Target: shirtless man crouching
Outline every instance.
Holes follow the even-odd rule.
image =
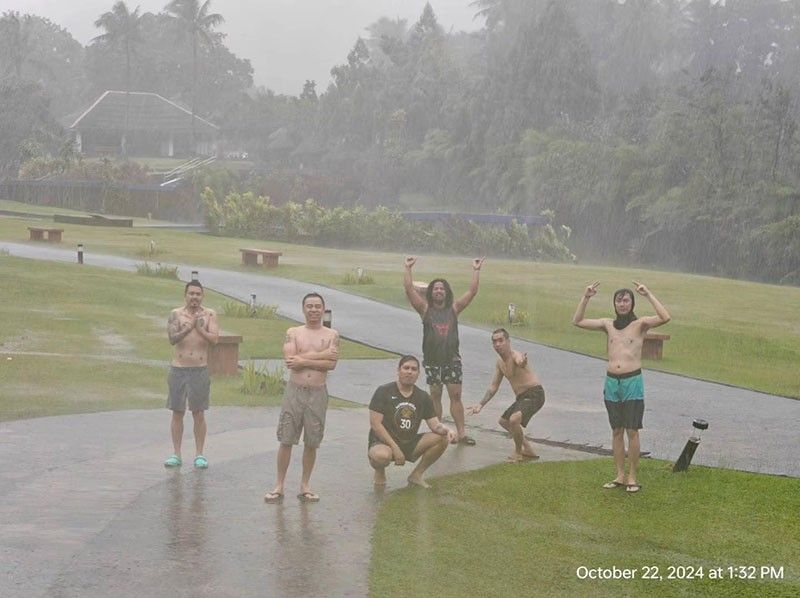
[[[470,414],[478,414],[497,392],[504,377],[507,378],[516,396],[516,400],[501,416],[498,423],[512,435],[516,450],[506,459],[510,462],[518,462],[539,458],[523,432],[532,417],[541,409],[545,401],[544,391],[534,371],[529,367],[527,354],[512,349],[508,332],[502,327],[493,332],[491,338],[493,347],[499,357],[496,362],[494,375],[490,385],[480,403],[469,408]]]
[[[323,326],[322,322],[325,308],[324,299],[317,293],[309,293],[301,300],[306,325],[288,328],[283,347],[284,360],[289,372],[289,380],[286,386],[277,430],[277,437],[280,444],[277,456],[277,483],[273,490],[265,494],[264,501],[271,504],[283,501],[286,474],[290,463],[293,445],[299,444],[301,432],[305,433],[300,492],[297,496],[301,502],[318,502],[320,497],[310,489],[310,479],[316,459],[316,452],[322,441],[328,403],[328,397],[326,385],[327,373],[336,367],[339,354],[339,336],[337,331]]]
[[[185,285],[185,306],[172,310],[168,322],[168,338],[174,349],[168,381],[169,392],[167,407],[172,410],[171,431],[174,453],[164,463],[164,467],[178,467],[182,465],[181,448],[184,427],[183,423],[187,402],[193,415],[196,450],[194,465],[201,470],[207,468],[208,462],[203,453],[207,428],[204,413],[209,407],[210,381],[208,370],[208,348],[217,343],[219,335],[217,316],[214,310],[202,307],[203,287],[199,281],[191,281]]]

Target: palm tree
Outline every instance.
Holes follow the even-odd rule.
[[[102,14],[94,23],[97,28],[105,30],[104,33],[92,39],[93,42],[121,48],[124,52],[126,61],[125,82],[126,100],[123,135],[121,143],[121,148],[123,156],[127,154],[127,138],[129,123],[130,102],[129,97],[131,85],[131,57],[136,47],[141,41],[141,18],[138,5],[131,13],[123,0],[118,0],[113,6],[111,11]]]
[[[34,42],[31,36],[33,25],[33,17],[28,14],[20,16],[19,12],[10,10],[3,13],[0,23],[0,57],[8,62],[5,70],[5,74],[13,73],[19,80],[22,76],[23,67],[27,64],[35,69],[49,74],[50,70],[48,65],[34,56]]]
[[[195,116],[196,111],[197,89],[198,51],[200,46],[213,47],[222,35],[212,30],[225,21],[222,15],[217,13],[209,13],[211,0],[205,0],[201,5],[199,0],[171,0],[164,9],[176,19],[181,37],[189,36],[191,40],[193,65],[192,70],[192,125],[191,123],[193,145],[196,149]]]

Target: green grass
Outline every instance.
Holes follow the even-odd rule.
[[[170,310],[182,303],[183,283],[142,277],[133,274],[72,264],[49,263],[0,255],[0,270],[9,284],[0,285],[0,301],[5,308],[0,340],[0,421],[56,414],[164,406],[167,368],[172,349],[166,338],[166,321]],[[220,317],[220,326],[224,333],[242,335],[244,340],[240,347],[240,358],[280,358],[286,328],[296,324],[284,319],[266,320],[240,319]],[[279,396],[248,396],[239,392],[240,377],[214,379],[211,402],[216,405],[278,405]],[[346,359],[392,357],[387,353],[344,340],[341,346],[341,358]],[[208,291],[204,301],[206,306],[220,310],[227,297]],[[46,353],[55,355],[27,355],[23,353]]]
[[[432,491],[402,490],[391,494],[383,503],[373,535],[373,550],[370,568],[370,594],[377,597],[415,596],[419,584],[434,589],[437,596],[738,596],[797,596],[800,592],[800,495],[797,491],[797,480],[694,466],[685,474],[672,474],[664,462],[643,460],[640,478],[644,489],[634,497],[621,490],[601,490],[600,486],[614,470],[610,459],[572,462],[556,462],[514,466],[501,465],[474,472],[437,479]],[[783,567],[783,581],[710,579],[710,569],[738,565]],[[636,580],[579,580],[575,572],[579,566],[639,569]],[[667,579],[669,566],[704,567],[705,579]],[[644,566],[656,566],[663,577],[662,581],[640,579]]]
[[[52,216],[56,214],[78,216],[85,216],[91,214],[90,212],[52,206],[37,205],[0,199],[0,210],[4,210],[26,214],[38,214],[44,216]],[[166,221],[156,220],[149,220],[145,218],[137,217],[133,217],[134,225],[142,226],[149,224],[170,224]],[[131,217],[107,214],[108,217],[122,217],[129,218]],[[39,224],[41,227],[41,220],[36,220]],[[25,226],[33,226],[31,223]]]
[[[673,336],[665,344],[663,361],[644,363],[649,367],[800,399],[800,377],[795,373],[800,359],[800,324],[795,315],[800,304],[800,288],[636,268],[552,264],[510,260],[493,260],[490,255],[483,269],[480,293],[461,319],[465,322],[492,328],[492,321],[511,301],[531,316],[531,326],[512,329],[515,336],[594,356],[605,356],[605,335],[575,329],[569,322],[586,283],[601,280],[600,294],[589,304],[588,316],[599,317],[612,315],[611,292],[637,279],[647,284],[671,312],[672,322],[658,330]],[[107,253],[135,257],[155,239],[162,263],[183,263],[241,270],[239,248],[252,245],[283,251],[280,266],[265,273],[325,285],[403,306],[407,304],[402,288],[402,255],[372,251],[342,250],[160,230],[130,229],[124,232],[65,225],[65,244],[83,242],[87,252]],[[415,271],[415,279],[426,280],[445,274],[458,295],[466,290],[471,272],[469,258],[422,256]],[[25,219],[0,219],[0,239],[20,241],[27,238]],[[353,286],[341,284],[346,273],[361,265],[374,278],[374,284]],[[654,313],[647,302],[638,296],[636,310],[639,315]]]

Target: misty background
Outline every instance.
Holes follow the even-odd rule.
[[[404,243],[425,250],[476,252],[531,258],[643,265],[792,284],[800,283],[800,148],[797,137],[800,72],[800,0],[475,0],[471,2],[277,2],[211,1],[203,6],[211,19],[192,31],[178,9],[204,5],[190,0],[141,4],[128,38],[117,25],[137,4],[83,3],[81,14],[69,14],[71,28],[32,11],[37,2],[25,2],[19,13],[7,10],[0,19],[0,166],[8,180],[94,177],[130,184],[148,174],[141,166],[91,168],[76,151],[70,124],[107,90],[153,91],[219,126],[218,154],[236,163],[218,162],[193,178],[209,224],[230,234],[352,246],[398,249]],[[395,214],[412,211],[477,212],[508,216],[503,228],[448,222],[445,237],[422,224],[401,226]],[[136,163],[136,147],[110,149]],[[40,3],[43,10],[72,11],[55,3]]]

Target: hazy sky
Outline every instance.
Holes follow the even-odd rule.
[[[299,94],[305,79],[315,79],[320,93],[328,86],[330,67],[344,62],[357,37],[365,34],[364,28],[382,16],[406,18],[410,24],[417,20],[426,0],[212,0],[211,11],[221,13],[227,21],[219,30],[227,34],[226,44],[238,57],[251,59],[256,84],[266,86],[280,93]],[[12,10],[44,16],[66,29],[83,45],[100,32],[92,25],[99,15],[109,10],[116,0],[0,0],[0,12]],[[472,20],[475,10],[469,7],[470,0],[430,0],[441,24],[448,30],[474,30],[483,25],[482,19]],[[140,5],[140,12],[160,12],[169,0],[126,0],[130,10]]]

